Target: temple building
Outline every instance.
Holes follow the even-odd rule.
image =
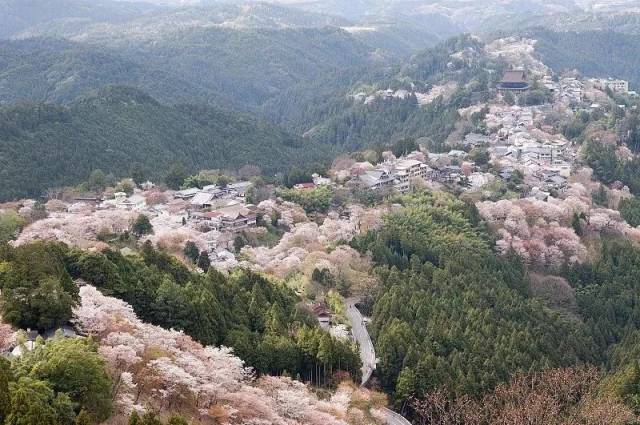
[[[498,86],[498,89],[502,92],[510,91],[511,92],[521,93],[527,91],[530,87],[527,81],[527,76],[526,71],[522,69],[506,71],[501,81]]]

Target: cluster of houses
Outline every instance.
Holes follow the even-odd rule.
[[[376,166],[367,162],[355,164],[350,171],[352,179],[355,185],[372,190],[392,190],[399,193],[406,193],[422,182],[428,182],[461,186],[468,189],[478,188],[493,180],[494,176],[479,171],[473,162],[465,160],[467,153],[461,150],[452,150],[446,153],[424,153],[417,151],[399,158],[391,157]]]
[[[567,180],[570,175],[573,163],[577,156],[577,151],[563,135],[557,134],[551,126],[544,124],[544,115],[550,111],[549,107],[494,106],[486,118],[486,123],[488,128],[493,130],[492,135],[488,137],[488,149],[493,165],[499,164],[502,179],[507,178],[516,170],[520,171],[525,178],[525,183],[529,186],[546,192],[561,191],[567,186]]]
[[[180,191],[174,193],[175,198],[188,201],[187,220],[209,230],[237,232],[256,225],[257,215],[255,206],[245,203],[246,190],[251,186],[251,182],[236,182],[221,188],[215,185],[208,185],[201,189],[193,188]]]
[[[388,160],[369,170],[366,170],[358,175],[359,180],[367,189],[394,189],[401,193],[405,193],[409,191],[411,187],[411,181],[415,178],[428,179],[433,171],[433,170],[420,160],[415,159],[415,155],[398,159]]]
[[[356,179],[357,183],[368,189],[375,190],[387,189],[394,190],[400,193],[407,193],[411,188],[414,179],[419,179],[428,180],[433,178],[434,170],[424,163],[424,155],[420,152],[415,152],[399,159],[393,158],[388,159],[375,167],[369,163],[357,163],[351,170],[351,175]]]
[[[550,75],[545,75],[542,79],[542,86],[553,94],[555,101],[562,104],[567,107],[578,105],[584,100],[584,92],[585,86],[583,82],[577,78],[573,77],[564,77],[556,81]]]
[[[545,123],[544,118],[558,107],[575,112],[585,105],[586,82],[571,75],[558,78],[545,75],[536,84],[553,94],[554,103],[528,107],[501,105],[492,105],[485,118],[487,134],[469,133],[459,144],[462,150],[455,149],[445,153],[430,153],[425,155],[417,151],[401,158],[388,158],[382,163],[374,166],[369,163],[357,163],[350,171],[352,180],[361,186],[375,190],[385,189],[405,193],[410,190],[417,179],[447,184],[455,184],[472,189],[479,188],[497,178],[509,180],[517,169],[524,177],[524,183],[539,195],[565,190],[577,154],[576,150],[566,138],[555,131],[554,127]],[[517,97],[529,92],[532,86],[530,77],[525,69],[513,69],[505,72],[497,87],[503,95],[510,93]],[[486,148],[496,171],[492,174],[480,172],[473,162],[468,160],[466,152],[479,147]],[[619,94],[631,94],[627,80],[594,79],[587,82],[591,86],[603,91],[607,89]],[[403,91],[386,90],[367,97],[363,92],[353,96],[357,101],[370,102],[377,97],[405,97],[410,93]]]
[[[164,199],[151,205],[147,205],[147,196],[154,193],[153,184],[147,183],[140,189],[135,189],[133,193],[117,192],[107,199],[95,198],[78,198],[76,203],[70,206],[67,211],[72,214],[76,205],[81,209],[90,206],[98,211],[111,209],[143,213],[151,216],[154,228],[157,226],[170,229],[177,229],[185,226],[200,233],[200,239],[206,242],[208,252],[212,261],[235,261],[235,257],[231,250],[235,235],[239,232],[257,225],[257,210],[255,206],[246,202],[245,196],[252,183],[247,181],[232,182],[225,186],[209,185],[202,188],[191,188],[175,191],[157,191]],[[114,232],[120,233],[129,230],[126,228],[112,228]]]
[[[503,105],[492,105],[484,118],[488,134],[469,133],[459,142],[460,149],[454,149],[444,153],[430,153],[414,152],[401,158],[389,157],[383,162],[375,166],[368,163],[357,163],[350,170],[352,179],[362,186],[372,190],[391,189],[403,194],[410,191],[418,179],[429,182],[457,185],[468,190],[478,189],[497,179],[510,180],[517,171],[524,177],[524,183],[538,196],[542,197],[552,193],[562,191],[566,188],[577,153],[576,148],[562,135],[557,133],[553,127],[545,123],[545,116],[553,111],[553,105],[546,105],[526,107]],[[582,98],[582,83],[576,79],[566,78],[556,82],[550,79],[543,81],[553,85],[557,101],[571,102]],[[469,157],[468,152],[475,148],[486,149],[494,169],[492,173],[482,171]],[[525,74],[517,74],[508,79],[514,83],[506,90],[521,90],[516,81],[518,76],[525,79]]]
[[[588,102],[587,86],[604,91],[608,89],[618,94],[633,95],[626,80],[600,79],[582,80],[569,75],[555,79],[547,75],[540,80],[540,85],[554,95],[554,104],[529,107],[493,105],[485,118],[485,124],[489,130],[490,136],[470,136],[463,144],[467,146],[487,145],[493,163],[501,170],[498,176],[507,180],[517,169],[524,176],[526,185],[531,188],[536,197],[544,197],[551,193],[564,190],[577,156],[577,151],[566,138],[555,131],[554,127],[545,123],[545,119],[550,112],[564,109],[570,113],[585,109],[593,109],[600,105]],[[507,71],[498,89],[504,93],[508,91],[518,94],[529,90],[526,71],[521,70]]]
[[[351,97],[354,101],[359,103],[363,103],[367,105],[374,103],[378,99],[392,99],[390,98],[404,99],[408,98],[412,94],[407,90],[393,90],[390,88],[386,90],[379,90],[372,94],[368,94],[364,92],[360,92],[353,95]]]
[[[585,86],[585,82],[573,76],[566,76],[556,79],[549,75],[544,75],[539,81],[541,87],[547,90],[553,94],[555,102],[574,108],[584,101]],[[516,96],[528,92],[531,86],[527,72],[523,69],[513,69],[505,72],[502,79],[498,84],[498,91],[504,95],[508,92]],[[610,90],[614,93],[618,94],[635,96],[636,92],[629,90],[629,84],[626,80],[607,78],[595,78],[587,81],[594,87],[599,90],[604,91]]]
[[[186,208],[180,216],[183,220],[182,225],[187,226],[201,232],[201,239],[205,241],[211,261],[219,263],[236,263],[236,258],[232,251],[233,240],[237,233],[257,225],[257,208],[252,204],[247,203],[245,196],[247,191],[251,186],[251,182],[244,181],[229,184],[224,187],[213,185],[206,186],[201,189],[188,189],[174,192],[173,197],[187,203]]]

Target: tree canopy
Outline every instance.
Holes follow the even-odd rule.
[[[596,348],[582,324],[549,309],[529,297],[528,286],[522,265],[514,259],[499,259],[492,251],[492,240],[479,223],[475,208],[447,194],[425,192],[397,199],[404,207],[386,219],[383,228],[358,238],[352,243],[358,250],[371,252],[383,285],[374,300],[372,329],[375,340],[376,353],[380,359],[379,370],[384,387],[394,393],[399,404],[411,396],[421,397],[432,390],[443,388],[452,393],[478,396],[521,370],[537,370],[595,360]]]

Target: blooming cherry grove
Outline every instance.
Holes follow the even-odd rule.
[[[123,418],[132,411],[151,409],[161,414],[178,411],[203,423],[313,425],[374,424],[380,423],[381,414],[377,409],[384,404],[370,392],[344,386],[331,401],[321,401],[303,384],[288,378],[264,377],[256,380],[252,370],[227,347],[204,347],[182,332],[167,330],[144,323],[138,319],[130,306],[122,301],[105,296],[92,286],[86,285],[80,289],[81,303],[75,310],[75,324],[98,342],[100,352],[105,358],[114,383],[113,396],[118,417]],[[367,401],[355,406],[351,399],[356,396]]]
[[[640,230],[632,227],[621,218],[619,212],[594,205],[587,188],[579,183],[573,183],[565,193],[562,199],[551,197],[544,201],[533,198],[478,202],[477,207],[481,215],[498,236],[497,249],[500,254],[505,254],[510,251],[514,251],[529,265],[536,268],[548,268],[555,269],[565,264],[582,263],[587,260],[588,251],[584,241],[576,232],[573,222],[577,216],[584,236],[612,235],[623,236],[635,240],[640,240]]]

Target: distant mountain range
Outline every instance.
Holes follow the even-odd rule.
[[[70,28],[77,28],[96,23],[113,22],[123,22],[153,12],[159,12],[161,8],[147,3],[133,2],[116,2],[109,0],[59,0],[55,1],[47,0],[0,0],[0,38],[7,38],[15,36],[32,27],[40,25],[44,26],[51,25],[58,27],[66,26]]]
[[[363,21],[385,19],[400,19],[408,17],[414,18],[439,16],[443,23],[450,23],[465,31],[491,31],[508,24],[510,19],[515,19],[519,17],[554,16],[562,15],[575,16],[583,14],[640,13],[640,4],[635,0],[266,0],[266,2],[299,8],[304,10],[340,16],[355,21]],[[244,0],[202,0],[203,3],[229,2],[240,3]]]
[[[466,32],[486,34],[501,30],[510,31],[540,25],[553,29],[610,29],[623,32],[636,33],[640,14],[640,5],[634,0],[368,0],[270,0],[255,2],[244,0],[134,0],[125,1],[105,0],[28,0],[0,0],[0,38],[22,38],[38,36],[64,37],[77,41],[103,41],[110,38],[147,40],[196,28],[225,28],[238,30],[264,28],[274,29],[338,27],[345,29],[356,38],[375,49],[379,48],[394,54],[406,55],[433,45],[436,42]]]
[[[371,48],[336,27],[288,29],[283,30],[261,29],[236,30],[216,27],[212,28],[193,28],[151,40],[121,37],[105,38],[103,43],[94,39],[90,44],[45,38],[0,42],[0,104],[7,104],[20,100],[68,102],[78,95],[108,84],[124,84],[140,87],[162,100],[171,103],[190,101],[229,105],[243,109],[255,108],[280,91],[294,84],[311,81],[327,73],[374,61]]]

